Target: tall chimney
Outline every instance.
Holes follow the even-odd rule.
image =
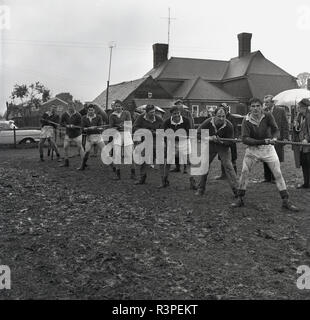
[[[307,81],[307,89],[310,90],[310,78],[308,78]]]
[[[165,44],[157,43],[153,45],[153,68],[157,68],[161,63],[165,62],[168,58],[168,44]]]
[[[251,42],[252,34],[250,33],[240,33],[239,35],[238,33],[239,47],[239,58],[251,53]]]

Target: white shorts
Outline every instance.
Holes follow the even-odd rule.
[[[127,131],[121,132],[118,131],[114,134],[113,139],[113,143],[114,145],[125,146],[133,145],[133,141],[132,138],[131,133]]]
[[[81,145],[82,143],[82,135],[80,135],[74,138],[69,138],[68,134],[67,136],[66,134],[64,138],[64,143],[67,143],[74,142]]]
[[[256,161],[260,161],[268,163],[269,162],[274,162],[279,161],[278,155],[277,154],[273,145],[261,145],[257,146],[248,146],[246,149],[245,156],[252,158]]]
[[[53,138],[55,137],[54,132],[54,127],[52,126],[45,126],[41,128],[41,132],[40,137],[42,139]]]
[[[86,142],[92,145],[94,144],[98,144],[103,142],[103,138],[101,134],[90,134],[92,135],[88,135],[86,139]]]

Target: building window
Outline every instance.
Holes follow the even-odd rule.
[[[199,105],[192,105],[192,116],[194,117],[198,117],[199,113]]]
[[[210,113],[208,114],[213,114],[217,107],[216,105],[206,105],[206,110]]]
[[[151,99],[152,97],[152,92],[148,92],[148,98]]]
[[[63,106],[57,106],[57,110],[58,112],[62,112],[63,110]]]

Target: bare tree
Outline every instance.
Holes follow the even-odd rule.
[[[307,88],[307,82],[309,78],[310,80],[310,73],[308,72],[304,72],[297,75],[297,81],[299,88]]]

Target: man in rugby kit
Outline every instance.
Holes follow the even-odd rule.
[[[279,131],[279,135],[278,140],[281,141],[285,140],[289,140],[289,126],[288,121],[284,107],[275,106],[272,95],[266,95],[263,102],[265,107],[264,110],[266,112],[270,112],[273,116],[278,127]],[[274,178],[271,171],[266,163],[264,163],[264,178],[263,182],[274,182]],[[284,161],[284,145],[280,144],[276,144],[275,147],[280,163]]]
[[[161,128],[163,123],[163,122],[162,118],[155,114],[156,110],[154,105],[147,105],[145,109],[145,114],[140,114],[134,123],[133,128],[133,132],[135,132],[140,129],[146,129],[151,131],[153,135],[153,162],[156,157],[156,130]],[[147,173],[147,163],[143,162],[145,163],[140,164],[136,164],[136,167],[140,169],[138,170],[139,174],[139,179],[134,183],[137,185],[144,184],[147,176],[146,171]],[[147,156],[144,153],[143,156]]]
[[[80,156],[82,152],[81,148],[82,144],[81,123],[82,118],[80,114],[76,111],[75,106],[73,102],[71,102],[68,107],[68,111],[64,112],[61,117],[61,122],[60,120],[61,125],[65,127],[66,131],[64,141],[64,160],[65,158],[64,164],[61,165],[61,167],[68,167],[69,165],[69,152],[70,142],[75,142],[77,146]]]
[[[221,141],[220,138],[234,139],[234,130],[233,126],[230,121],[226,120],[226,111],[224,107],[220,105],[215,111],[215,116],[210,118],[206,120],[199,126],[198,131],[198,136],[201,132],[201,130],[205,129],[209,130],[209,166],[217,155],[218,155],[225,173],[225,175],[228,179],[228,182],[235,196],[237,196],[238,186],[237,177],[232,163],[230,154],[229,150],[231,146],[232,142],[225,141]],[[201,176],[199,186],[196,195],[203,195],[205,191],[206,184],[208,173]]]
[[[56,112],[56,106],[52,104],[51,109],[51,110],[46,112],[42,115],[42,119],[40,120],[42,128],[41,127],[41,132],[40,141],[38,147],[39,147],[40,161],[44,161],[43,151],[43,147],[46,140],[47,140],[51,147],[55,152],[57,156],[58,161],[60,161],[60,156],[59,151],[54,139],[55,135],[55,128],[56,130],[58,123],[59,125],[60,118],[58,114]]]
[[[104,146],[104,142],[101,134],[103,129],[102,127],[104,123],[101,115],[95,113],[95,105],[89,104],[87,108],[87,114],[82,117],[82,128],[83,132],[86,136],[84,155],[83,154],[81,165],[77,170],[84,170],[91,150],[92,146],[98,146],[101,150]]]
[[[193,117],[191,113],[188,109],[184,108],[187,107],[184,105],[182,100],[177,100],[174,105],[178,107],[179,110],[182,117],[183,118],[187,118],[189,121],[190,125],[190,129],[194,129],[194,121]],[[169,171],[174,172],[178,172],[182,171],[180,169],[179,158],[177,154],[176,153],[175,164],[175,168],[174,168]],[[187,166],[185,163],[183,166],[183,173],[187,173]]]
[[[166,157],[166,163],[160,166],[161,170],[162,182],[159,188],[164,188],[169,186],[168,176],[170,165],[175,158],[179,158],[179,164],[183,163],[185,165],[188,161],[188,156],[190,152],[190,148],[189,131],[192,127],[190,120],[187,118],[182,116],[178,106],[174,106],[170,109],[171,117],[164,121],[163,128],[166,132],[166,130],[170,129],[174,132],[180,129],[185,130],[186,137],[176,137],[175,142],[175,150],[169,150],[168,146],[166,143]],[[190,177],[190,188],[193,189],[195,188],[194,184],[195,182],[193,178],[194,177]],[[169,151],[173,151],[173,154],[169,154]]]
[[[278,127],[273,116],[270,112],[263,112],[263,104],[261,100],[257,98],[252,98],[250,101],[250,113],[245,118],[242,123],[242,132],[241,134],[243,142],[247,147],[243,161],[243,165],[239,183],[238,197],[237,201],[232,204],[232,207],[240,207],[244,206],[244,198],[249,178],[249,175],[254,165],[259,161],[266,162],[268,165],[273,175],[282,200],[282,207],[291,211],[298,211],[298,208],[289,201],[289,193],[288,195],[286,184],[282,175],[279,159],[274,147],[279,133]]]
[[[109,123],[110,127],[116,129],[117,131],[113,137],[113,155],[118,156],[122,155],[122,149],[123,147],[124,158],[128,158],[132,157],[132,149],[133,143],[132,139],[131,132],[127,130],[124,125],[125,122],[130,122],[132,121],[130,112],[123,109],[122,101],[118,100],[114,100],[114,111],[110,114],[109,119]],[[113,168],[115,168],[115,176],[114,180],[121,180],[121,175],[120,170],[121,166],[120,163],[113,163]],[[130,174],[131,179],[135,179],[135,169],[133,163],[131,166],[131,176]]]

